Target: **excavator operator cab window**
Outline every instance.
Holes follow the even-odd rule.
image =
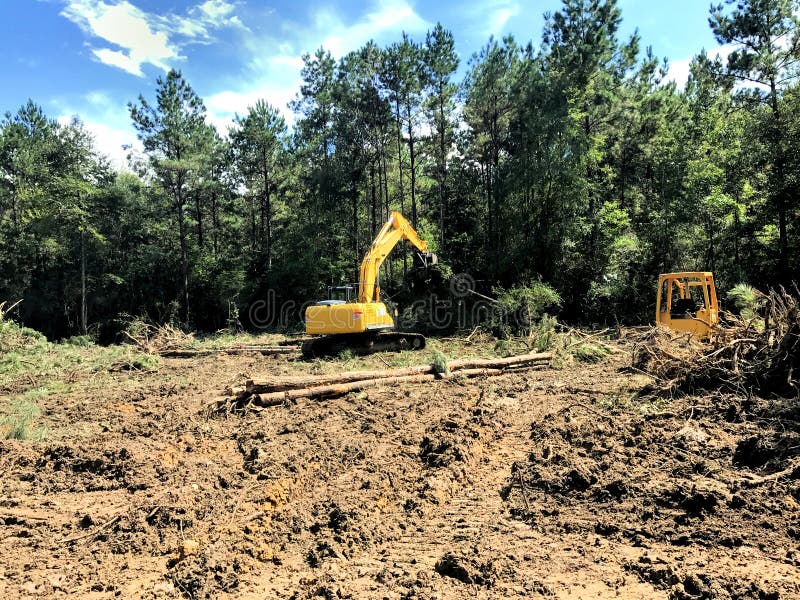
[[[668,308],[668,300],[669,282],[666,280],[664,280],[661,287],[660,293],[661,297],[660,300],[660,313],[666,313]]]
[[[704,284],[701,282],[693,282],[688,279],[673,282],[672,299],[670,313],[671,319],[691,319],[696,318],[698,311],[705,308],[706,304],[703,290]]]
[[[349,303],[355,301],[355,287],[350,285],[345,286],[333,286],[328,288],[328,297],[331,302],[340,303]]]

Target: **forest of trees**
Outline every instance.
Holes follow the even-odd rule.
[[[445,295],[449,273],[469,273],[481,293],[541,279],[563,297],[562,318],[582,322],[639,322],[652,320],[657,273],[678,270],[713,270],[722,291],[741,281],[763,287],[797,280],[800,263],[800,83],[798,79],[800,0],[731,0],[710,10],[709,23],[718,42],[734,49],[725,59],[708,58],[700,47],[684,90],[666,80],[667,65],[646,48],[637,35],[620,40],[621,13],[615,0],[564,0],[560,10],[549,15],[539,43],[491,39],[468,62],[462,82],[452,33],[439,24],[418,41],[405,35],[384,49],[371,42],[337,61],[323,47],[304,57],[301,88],[291,106],[297,121],[288,129],[279,109],[260,100],[221,133],[210,125],[203,102],[180,72],[172,71],[157,81],[156,97],[131,100],[128,111],[145,151],[131,156],[129,169],[117,173],[100,154],[79,118],[60,125],[32,101],[0,120],[0,300],[21,301],[17,316],[26,324],[55,337],[109,331],[128,315],[210,331],[225,327],[237,313],[244,326],[253,325],[251,307],[265,301],[304,303],[325,296],[325,286],[355,281],[358,262],[390,210],[401,210],[447,265],[436,277],[415,272],[411,252],[398,251],[383,269],[382,288],[402,302],[421,292],[420,276]]]

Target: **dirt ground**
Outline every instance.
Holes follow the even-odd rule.
[[[342,370],[364,364],[307,363],[285,356],[238,355],[164,360],[157,373],[121,373],[37,399],[48,432],[44,441],[0,441],[0,593],[1,597],[160,598],[386,598],[390,599],[511,598],[800,598],[800,468],[790,469],[800,454],[800,404],[713,395],[656,402],[634,396],[648,380],[630,370],[629,347],[618,341],[615,354],[600,363],[523,371],[481,379],[457,379],[376,389],[324,401],[303,400],[244,416],[208,417],[202,410],[227,385],[239,385],[249,376]],[[20,394],[28,384],[22,379],[0,393]],[[368,358],[373,368],[394,357]]]

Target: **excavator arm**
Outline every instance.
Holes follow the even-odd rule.
[[[376,302],[380,301],[380,289],[378,283],[378,275],[380,266],[400,240],[404,239],[418,250],[427,258],[432,258],[435,264],[435,255],[428,252],[428,243],[420,238],[409,222],[398,211],[392,211],[387,223],[383,226],[365,255],[360,268],[358,301],[364,303]]]

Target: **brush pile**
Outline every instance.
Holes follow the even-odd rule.
[[[777,396],[792,398],[800,396],[800,292],[795,288],[791,294],[782,288],[760,297],[756,310],[747,318],[727,315],[710,343],[702,343],[692,339],[686,334],[680,334],[661,328],[649,330],[637,336],[633,354],[633,366],[654,376],[657,382],[654,392],[664,395],[688,394],[701,390],[720,390],[738,393],[756,393],[763,396]]]
[[[142,352],[149,354],[160,354],[185,348],[194,342],[193,334],[184,332],[170,324],[156,325],[147,322],[142,319],[134,319],[128,325],[124,333],[128,340]]]

